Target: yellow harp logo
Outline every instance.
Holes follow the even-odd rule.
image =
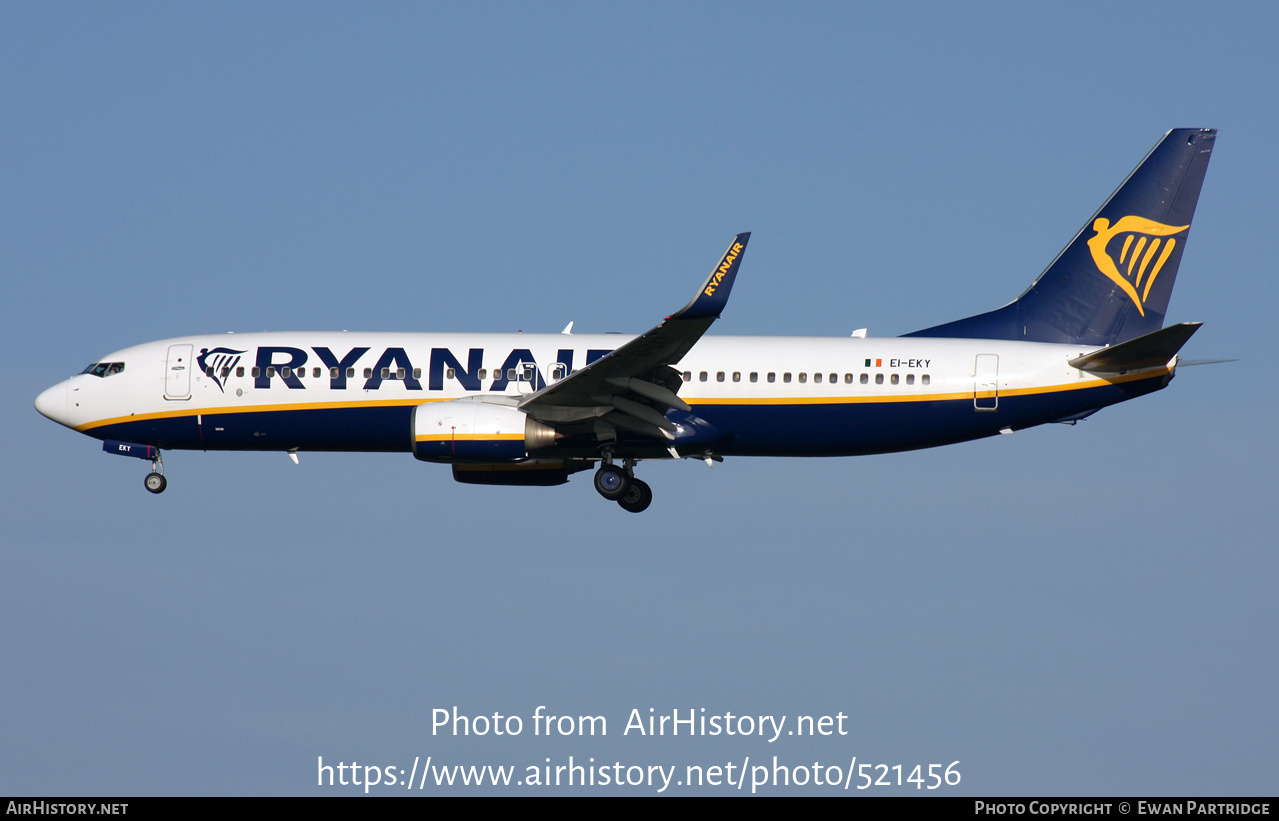
[[[1190,225],[1170,226],[1130,214],[1121,218],[1112,227],[1106,218],[1097,218],[1092,226],[1096,234],[1087,243],[1094,261],[1100,271],[1117,284],[1126,292],[1144,317],[1143,304],[1149,293],[1157,276],[1176,246],[1175,235],[1186,231]],[[1121,235],[1125,236],[1117,260],[1111,256],[1108,247],[1112,241]]]

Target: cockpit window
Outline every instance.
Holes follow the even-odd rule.
[[[80,373],[93,375],[105,378],[122,372],[125,367],[125,363],[121,362],[103,362],[99,363],[92,363]]]

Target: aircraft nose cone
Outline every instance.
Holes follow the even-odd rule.
[[[67,425],[67,404],[68,388],[67,383],[63,382],[44,391],[35,399],[35,407],[40,414],[60,424]]]

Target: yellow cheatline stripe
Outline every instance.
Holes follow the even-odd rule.
[[[203,408],[188,407],[166,411],[109,418],[86,423],[75,427],[80,432],[107,425],[156,419],[190,417],[201,415],[217,415],[283,411],[414,406],[436,401],[446,401],[446,397],[423,398],[372,400],[359,400],[339,402],[313,402],[290,404],[253,405]]]
[[[513,441],[517,440],[521,441],[525,438],[523,433],[511,433],[507,434],[441,434],[419,435],[415,437],[417,442],[439,441]]]

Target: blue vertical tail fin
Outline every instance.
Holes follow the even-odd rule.
[[[1161,329],[1216,136],[1216,129],[1177,129],[1169,131],[1026,292],[1013,302],[996,310],[915,332],[905,336],[981,338],[1094,345],[1116,344]]]

